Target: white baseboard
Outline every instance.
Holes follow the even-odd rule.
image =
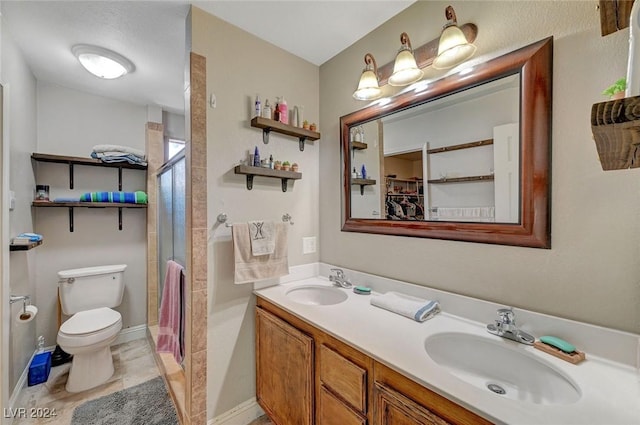
[[[116,345],[124,343],[143,338],[147,338],[146,337],[147,324],[135,326],[121,330],[116,340],[112,345]]]
[[[16,384],[14,388],[11,396],[8,402],[8,408],[13,409],[17,407],[16,404],[22,392],[22,389],[26,386],[27,382],[29,367],[33,359],[37,352],[37,350],[34,350],[26,366]],[[7,422],[4,422],[9,425],[13,423],[13,417],[6,417],[6,415],[2,415]]]
[[[264,412],[257,402],[255,397],[244,402],[232,409],[208,421],[206,425],[246,425],[264,414]]]

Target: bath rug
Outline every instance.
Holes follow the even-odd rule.
[[[163,378],[159,376],[136,386],[119,391],[87,402],[77,407],[73,413],[71,425],[177,425],[178,421],[175,408],[166,388]]]

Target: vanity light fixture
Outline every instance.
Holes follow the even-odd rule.
[[[123,56],[117,53],[105,48],[97,46],[84,44],[73,45],[71,50],[84,68],[92,74],[103,79],[114,79],[122,76],[135,70],[134,64],[129,60]]]
[[[378,72],[377,65],[373,56],[369,52],[363,57],[366,65],[360,78],[357,90],[353,93],[353,97],[358,100],[373,100],[381,97],[382,91],[379,86],[378,79]]]
[[[476,50],[476,46],[468,42],[463,32],[457,25],[457,21],[455,12],[452,6],[448,6],[445,10],[445,15],[448,21],[443,30],[439,40],[438,53],[437,57],[433,61],[433,67],[436,69],[448,69],[463,62],[472,56]]]
[[[393,74],[388,78],[388,83],[393,86],[405,86],[420,80],[423,76],[423,71],[418,68],[411,45],[410,39],[406,32],[403,32],[400,37],[401,43],[401,47],[399,50],[394,63]]]

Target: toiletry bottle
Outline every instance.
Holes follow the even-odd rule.
[[[291,121],[291,125],[298,127],[301,127],[298,117],[298,107],[294,105],[293,112]]]
[[[273,155],[271,154],[269,158],[269,168],[272,169],[274,168],[274,164]]]
[[[280,122],[285,123],[283,124],[288,124],[288,108],[287,103],[283,96],[279,104],[280,118]]]
[[[279,106],[281,106],[277,103],[276,103],[274,112],[273,116],[273,120],[278,121],[280,121],[280,111]]]
[[[356,167],[353,167],[352,176],[352,178],[357,178],[358,176],[358,174],[356,170]]]
[[[262,110],[261,103],[259,95],[256,95],[255,104],[255,117],[260,117],[261,115]]]
[[[259,151],[257,146],[256,145],[254,152],[254,161],[253,166],[258,167],[262,166],[261,165],[260,156]]]
[[[263,115],[261,115],[265,118],[271,119],[272,117],[272,113],[271,106],[268,99],[266,99],[265,106],[264,104]]]
[[[367,177],[366,169],[364,163],[361,168],[361,174],[363,179],[366,179]]]

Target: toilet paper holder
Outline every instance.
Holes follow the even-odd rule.
[[[9,299],[10,304],[14,304],[16,302],[22,301],[23,303],[23,314],[27,315],[27,311],[26,307],[28,302],[30,305],[30,296],[28,295],[10,295],[10,301]]]

